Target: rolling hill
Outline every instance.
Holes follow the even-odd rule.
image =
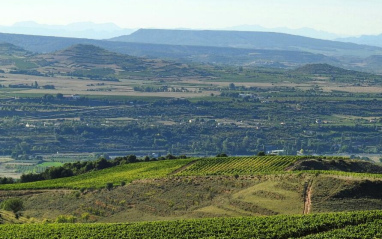
[[[197,37],[193,43],[174,38],[165,41],[169,37],[167,31],[155,30],[142,30],[134,33],[138,42],[120,42],[126,38],[124,37],[108,41],[86,39],[40,36],[0,33],[0,42],[8,42],[32,52],[39,53],[50,53],[62,50],[78,44],[94,45],[117,53],[140,57],[168,59],[186,63],[194,62],[230,65],[249,65],[271,67],[292,67],[312,63],[327,63],[365,71],[381,71],[382,61],[374,61],[369,65],[363,58],[382,53],[381,48],[365,46],[348,43],[334,42],[284,34],[247,32],[236,32],[235,37],[223,36],[231,32],[213,32],[211,37],[202,41],[198,41],[203,35]],[[163,37],[157,41],[156,36],[152,36],[152,40],[147,40],[143,35],[158,31]],[[151,41],[156,43],[141,43]],[[239,38],[242,33],[243,39]],[[187,43],[195,45],[184,45]],[[141,39],[139,34],[143,34]],[[164,41],[164,44],[158,44]],[[220,39],[227,38],[227,40]]]
[[[21,56],[29,55],[32,53],[22,48],[9,43],[0,43],[0,55],[3,56],[14,56],[12,55]]]
[[[7,61],[0,62],[5,71],[17,74],[50,75],[64,75],[105,79],[111,79],[122,75],[127,72],[134,73],[144,72],[146,76],[154,75],[159,77],[180,76],[199,76],[202,74],[206,76],[200,69],[193,68],[185,64],[157,59],[152,59],[132,56],[118,53],[106,50],[97,46],[86,44],[77,44],[65,49],[45,54],[32,54],[21,48],[11,44],[0,45],[0,56],[7,57]]]
[[[344,68],[337,67],[327,64],[308,64],[294,70],[294,72],[304,74],[309,74],[316,75],[314,74],[326,75],[340,75],[359,74],[368,74],[355,71],[343,69]]]

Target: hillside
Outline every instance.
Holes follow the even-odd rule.
[[[196,238],[207,237],[230,238],[324,238],[340,238],[344,237],[367,238],[379,236],[382,216],[381,211],[382,174],[369,174],[380,172],[380,166],[366,162],[336,157],[286,156],[264,156],[260,157],[197,158],[131,163],[66,178],[19,184],[0,185],[0,201],[9,198],[19,198],[25,203],[21,218],[15,219],[13,213],[0,210],[1,218],[0,222],[1,238],[42,238],[56,236],[62,238],[102,238],[106,236],[112,238]],[[113,183],[111,187],[104,188],[107,183]]]
[[[211,46],[226,47],[243,48],[266,49],[291,50],[300,50],[324,53],[328,55],[338,55],[345,52],[349,55],[350,52],[363,51],[368,52],[381,51],[380,48],[350,43],[337,42],[304,37],[280,33],[264,32],[227,31],[215,31],[207,30],[203,31],[191,30],[173,30],[151,29],[140,29],[132,34],[110,39],[113,41],[133,42],[159,44],[180,45]]]
[[[0,43],[0,55],[5,56],[24,56],[30,54],[32,54],[31,53],[27,51],[22,48],[9,43]]]
[[[0,200],[10,197],[17,197],[22,199],[25,205],[24,216],[38,220],[48,219],[54,220],[61,215],[72,215],[78,218],[85,213],[89,213],[91,222],[125,222],[162,220],[190,218],[250,216],[288,214],[308,214],[322,212],[366,210],[382,209],[381,194],[382,174],[358,173],[353,172],[359,170],[344,170],[338,167],[327,170],[321,167],[302,168],[300,162],[327,161],[331,165],[336,165],[331,161],[354,166],[356,162],[360,167],[368,168],[367,172],[377,172],[381,167],[366,162],[337,158],[324,159],[317,157],[273,156],[263,157],[241,157],[188,159],[133,163],[70,177],[26,183],[0,185]],[[104,188],[110,183],[112,187]]]
[[[104,69],[104,71],[108,71],[110,75],[114,74],[116,70],[119,71],[128,71],[149,70],[147,69],[153,70],[157,63],[167,63],[158,61],[157,62],[146,59],[115,53],[93,45],[79,44],[56,52],[37,56],[33,61],[40,62],[40,64],[49,66],[49,68],[44,70],[53,72],[57,67],[61,67],[57,71],[61,72],[77,70],[81,70]]]
[[[308,64],[306,65],[298,68],[292,71],[296,73],[318,75],[342,75],[361,74],[365,74],[366,76],[366,73],[359,72],[348,70],[338,67],[333,66],[328,64]]]
[[[43,54],[31,54],[21,48],[11,44],[6,44],[2,53],[0,50],[0,55],[7,56],[8,61],[0,62],[0,66],[7,72],[18,74],[46,76],[55,76],[53,75],[84,77],[94,79],[111,80],[116,81],[118,78],[130,73],[138,73],[148,76],[166,77],[173,76],[198,76],[205,73],[201,70],[190,67],[188,65],[162,60],[137,57],[113,52],[93,45],[83,44],[74,45],[62,50],[51,53]]]

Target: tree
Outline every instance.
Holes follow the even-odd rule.
[[[259,151],[261,152],[258,152],[257,156],[265,156],[265,152],[263,151]]]
[[[144,161],[147,161],[145,162],[150,161],[150,157],[149,156],[145,156],[144,159]]]
[[[56,99],[61,100],[64,98],[63,94],[61,93],[57,93],[56,95]]]
[[[96,162],[95,160],[95,168],[99,170],[103,169],[108,168],[111,166],[112,166],[110,162],[108,162],[105,158],[101,158],[102,159],[98,159]]]
[[[24,209],[23,202],[21,199],[15,198],[10,198],[12,199],[8,199],[4,201],[3,201],[2,205],[2,209],[6,210],[7,211],[12,211],[15,215],[16,218],[20,217],[19,216],[18,212]]]

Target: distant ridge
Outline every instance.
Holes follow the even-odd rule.
[[[382,49],[377,47],[325,40],[311,38],[281,33],[266,32],[234,31],[193,30],[174,30],[152,29],[141,29],[131,34],[110,39],[113,41],[132,42],[159,44],[179,45],[202,46],[228,47],[254,49],[295,50],[307,51],[331,55],[338,55],[344,53],[350,55],[355,53],[351,51],[368,51],[382,50]]]
[[[382,47],[382,34],[378,35],[363,35],[359,37],[340,38],[336,39],[337,41],[348,42],[359,44],[363,44],[373,46]]]
[[[382,48],[358,45],[354,44],[328,41],[282,34],[267,33],[276,36],[289,36],[286,38],[279,38],[274,45],[270,39],[268,43],[266,39],[261,41],[264,46],[269,45],[274,49],[261,49],[259,44],[257,48],[247,48],[216,46],[178,45],[161,44],[134,42],[127,42],[85,39],[81,38],[70,38],[0,33],[0,42],[5,42],[10,43],[34,53],[50,53],[64,49],[77,44],[93,45],[106,49],[106,50],[137,57],[156,58],[171,60],[184,63],[202,63],[224,65],[274,67],[291,68],[307,64],[316,63],[326,63],[356,70],[382,73],[382,60],[377,56],[382,55]],[[308,46],[310,41],[324,43],[321,47],[312,45],[308,48],[302,46],[298,47],[298,43],[290,40],[295,38],[304,40]],[[335,48],[335,44],[339,44],[339,48]],[[289,46],[284,49],[283,46]]]

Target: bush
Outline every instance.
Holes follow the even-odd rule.
[[[215,156],[217,157],[227,157],[229,156],[225,153],[221,153],[217,155]]]
[[[110,183],[106,183],[106,189],[110,191],[112,188],[113,190],[114,185],[113,187],[113,183],[109,182]]]
[[[69,215],[61,215],[57,217],[56,222],[57,223],[75,223],[77,219],[75,216]]]

